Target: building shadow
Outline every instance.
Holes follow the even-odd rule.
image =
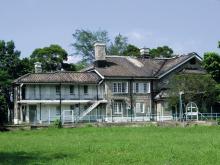
[[[71,157],[74,155],[70,155],[59,153],[52,154],[48,155],[44,155],[39,153],[35,153],[29,152],[31,153],[25,152],[0,152],[0,165],[20,165],[33,164],[40,165],[44,164],[48,164],[49,161],[63,159],[67,157]]]

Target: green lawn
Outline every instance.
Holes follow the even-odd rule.
[[[220,127],[201,127],[179,128],[146,127],[117,127],[101,128],[87,127],[89,128],[48,129],[29,131],[24,131],[6,132],[0,133],[0,164],[84,164],[93,164],[97,165],[102,164],[156,164],[205,164],[220,164]]]

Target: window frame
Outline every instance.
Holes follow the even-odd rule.
[[[133,85],[133,93],[138,94],[149,94],[151,90],[150,89],[150,82],[134,82]]]
[[[116,115],[122,115],[123,113],[123,106],[124,106],[123,102],[116,101],[114,102],[113,103],[113,114]]]
[[[135,105],[135,109],[136,113],[145,113],[145,103],[143,102],[137,102]]]
[[[114,94],[124,94],[128,93],[128,82],[113,82],[112,91]]]

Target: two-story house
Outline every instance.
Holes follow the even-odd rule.
[[[139,121],[160,120],[172,120],[172,116],[171,111],[167,110],[167,85],[171,76],[181,72],[202,72],[201,59],[197,54],[193,53],[187,55],[177,56],[170,58],[150,58],[148,49],[141,49],[141,55],[139,58],[124,56],[105,55],[105,44],[99,43],[95,43],[95,61],[92,65],[80,72],[65,72],[61,71],[52,73],[42,73],[40,64],[38,62],[35,66],[36,72],[22,76],[14,81],[14,123],[20,123],[24,122],[33,123],[49,123],[55,119],[59,119],[63,121],[76,122],[89,120],[94,121],[117,122]]]

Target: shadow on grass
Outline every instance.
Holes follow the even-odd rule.
[[[10,165],[14,164],[18,165],[33,164],[37,165],[48,164],[49,161],[63,159],[67,157],[72,156],[70,155],[59,153],[52,154],[48,155],[44,155],[39,153],[15,152],[0,152],[0,164],[6,165]]]

